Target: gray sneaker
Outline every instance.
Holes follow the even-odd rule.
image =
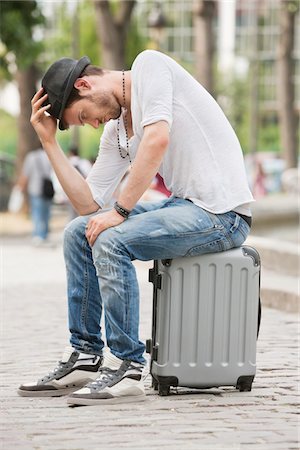
[[[66,399],[69,405],[95,405],[134,402],[146,399],[143,381],[143,372],[144,366],[138,363],[126,360],[122,361],[110,354],[109,357],[105,355],[103,364],[99,371],[97,379],[76,391]],[[109,364],[113,357],[114,364]],[[115,364],[117,359],[119,364]]]
[[[38,382],[22,384],[17,391],[20,396],[50,397],[66,395],[71,393],[91,381],[96,379],[99,375],[99,369],[103,360],[102,356],[86,354],[78,351],[71,347],[67,347],[64,353],[61,361],[59,361],[57,366],[47,375],[37,381]]]

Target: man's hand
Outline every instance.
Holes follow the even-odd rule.
[[[49,104],[46,106],[42,107],[43,102],[47,99],[47,94],[43,95],[43,87],[37,92],[32,99],[31,103],[32,107],[32,112],[30,121],[36,132],[39,137],[42,144],[46,143],[50,143],[54,141],[57,127],[57,120],[51,116],[44,114],[49,109],[51,105]]]
[[[118,225],[122,223],[125,219],[121,215],[117,213],[115,209],[93,216],[89,221],[86,227],[86,237],[91,247],[92,247],[100,233],[107,229]]]

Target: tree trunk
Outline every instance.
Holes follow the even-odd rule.
[[[196,0],[194,3],[193,16],[195,35],[194,47],[195,53],[196,78],[212,95],[214,90],[213,69],[213,63],[215,46],[214,43],[213,20],[216,9],[216,2],[213,0]]]
[[[18,138],[17,151],[16,174],[18,176],[22,167],[25,156],[30,151],[37,148],[41,145],[37,135],[30,123],[31,109],[31,100],[36,91],[36,86],[38,78],[38,72],[35,66],[32,64],[27,68],[18,70],[16,77],[20,98],[20,113],[18,119]]]
[[[120,1],[118,4],[118,11],[114,14],[113,14],[109,0],[94,0],[96,15],[97,34],[100,42],[102,51],[101,53],[102,57],[103,67],[112,70],[120,70],[125,68],[125,51],[126,37],[133,9],[135,4],[135,0]]]
[[[279,117],[281,137],[281,142],[284,158],[286,162],[286,168],[297,167],[297,117],[295,107],[295,88],[293,78],[294,78],[295,66],[293,58],[293,54],[295,31],[295,17],[297,6],[295,2],[281,0],[280,26],[277,63],[278,75],[278,81],[277,86],[278,90],[279,110]]]

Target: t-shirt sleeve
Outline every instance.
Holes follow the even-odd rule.
[[[121,158],[119,153],[115,129],[115,125],[113,120],[106,125],[100,141],[99,151],[98,156],[93,166],[86,179],[96,203],[102,208],[110,202],[114,192],[118,186],[121,180],[129,166],[129,162],[126,160]]]
[[[142,115],[141,126],[144,127],[162,120],[167,122],[170,129],[172,125],[173,115],[172,107],[173,101],[173,83],[171,71],[167,63],[159,52],[146,50],[137,57],[132,68],[133,86],[136,91],[136,96],[142,111]]]

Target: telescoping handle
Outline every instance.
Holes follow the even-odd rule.
[[[158,272],[158,260],[154,260],[154,266],[149,271],[149,276],[148,280],[153,284],[153,296],[152,319],[152,334],[151,339],[146,340],[146,350],[151,356],[151,368],[152,366],[152,361],[157,359],[156,333],[157,317],[157,293],[158,289],[161,289],[161,280],[162,276]]]

